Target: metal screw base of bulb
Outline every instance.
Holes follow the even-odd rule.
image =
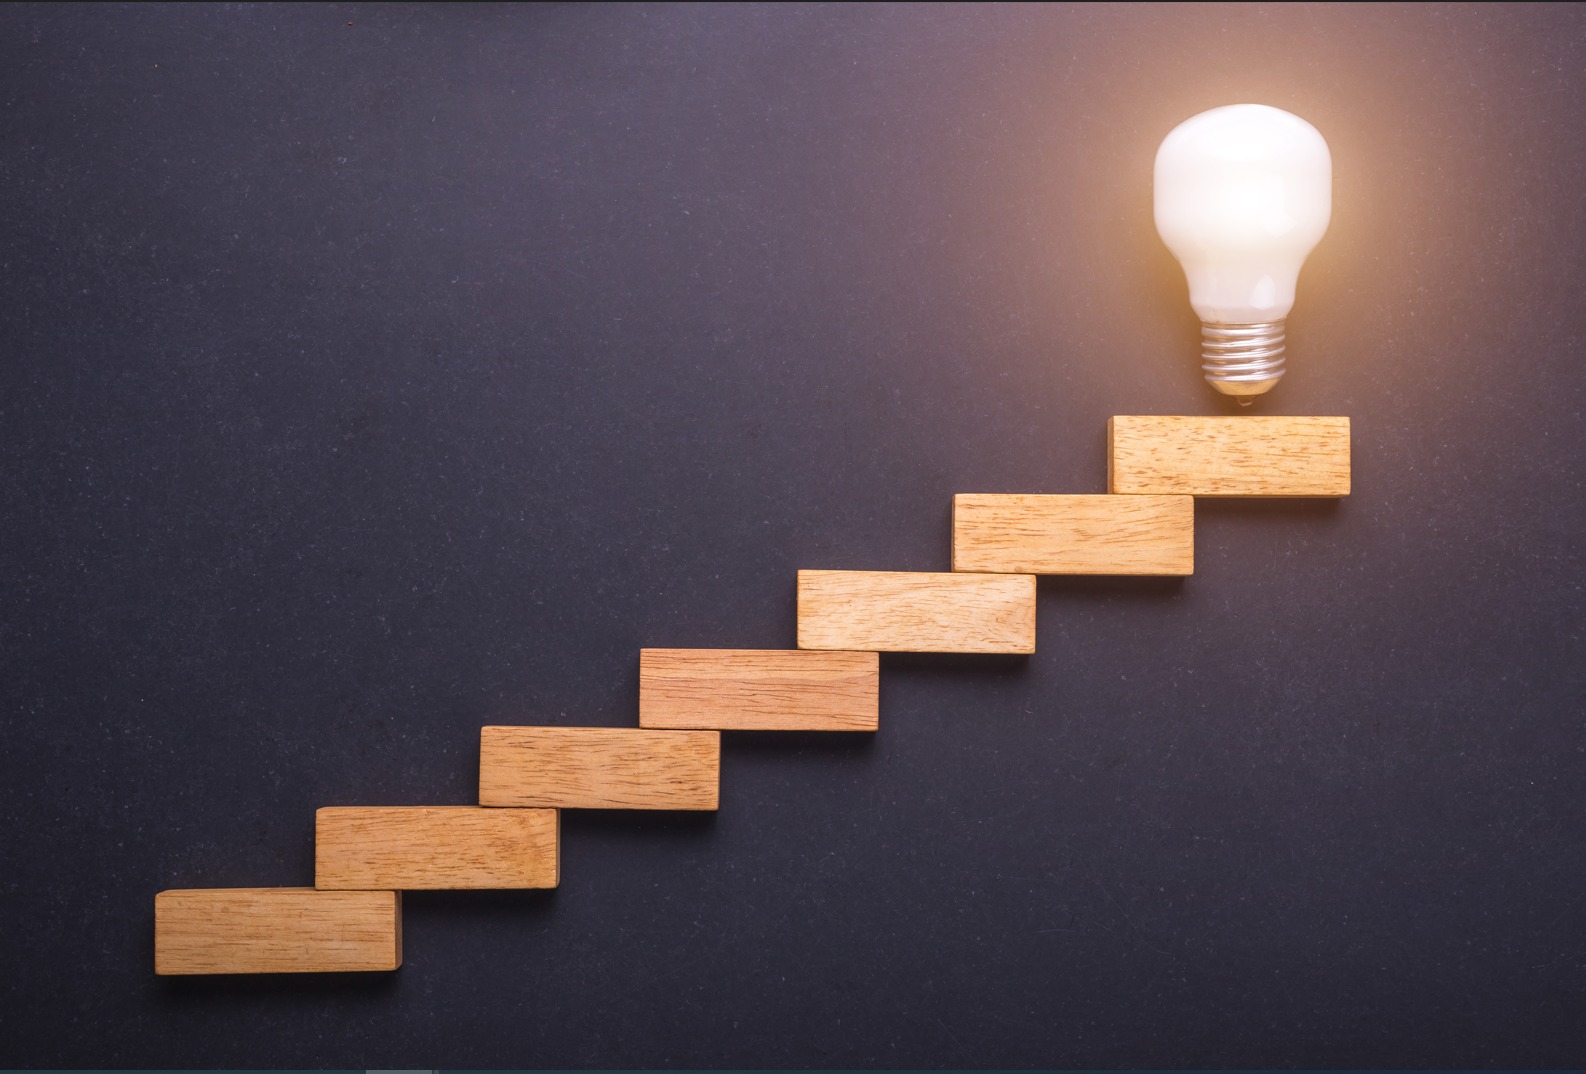
[[[1219,324],[1203,322],[1203,369],[1207,382],[1220,393],[1236,397],[1242,405],[1248,405],[1253,397],[1269,391],[1284,374],[1285,321],[1279,321],[1245,324]]]

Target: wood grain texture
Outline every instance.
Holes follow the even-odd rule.
[[[155,970],[158,975],[391,971],[402,963],[400,897],[395,891],[322,891],[311,888],[233,888],[229,889],[178,889],[159,892],[155,900]]]
[[[798,641],[800,648],[924,652],[989,653],[1032,653],[1035,645],[1035,579],[1032,575],[802,570],[798,572]]]
[[[1194,498],[1187,496],[1051,495],[958,494],[953,504],[953,566],[955,571],[1080,575],[1187,575],[1193,573]]]
[[[420,807],[325,807],[316,814],[316,887],[323,889],[508,889],[557,887],[559,876],[558,813],[553,809],[491,809],[475,806],[428,806]]]
[[[1116,416],[1109,420],[1109,490],[1125,494],[1182,494],[1211,497],[1341,497],[1350,494],[1350,418],[1341,417],[1244,416],[1236,417]]]
[[[718,807],[720,736],[717,731],[500,726],[486,726],[481,736],[480,805],[570,808],[670,810],[714,810]]]
[[[834,652],[795,650],[645,649],[641,651],[639,720],[641,727],[746,730],[874,731],[878,725],[879,660],[876,652]]]

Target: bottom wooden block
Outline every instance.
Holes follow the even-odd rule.
[[[375,971],[393,971],[401,965],[400,895],[393,891],[321,891],[311,888],[235,888],[231,889],[178,889],[159,892],[155,900],[155,972],[160,975]]]

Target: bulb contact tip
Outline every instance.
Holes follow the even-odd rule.
[[[1241,324],[1203,323],[1203,369],[1207,382],[1220,393],[1238,397],[1242,404],[1248,405],[1250,397],[1268,392],[1284,374],[1285,321]]]

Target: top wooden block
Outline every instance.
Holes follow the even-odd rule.
[[[1109,420],[1109,490],[1117,494],[1184,494],[1209,497],[1342,497],[1350,493],[1350,418],[1343,417],[1240,416],[1232,417],[1150,416],[1115,416]]]
[[[771,731],[876,731],[878,724],[879,656],[874,652],[776,650],[643,649],[640,658],[639,720],[641,727]]]

